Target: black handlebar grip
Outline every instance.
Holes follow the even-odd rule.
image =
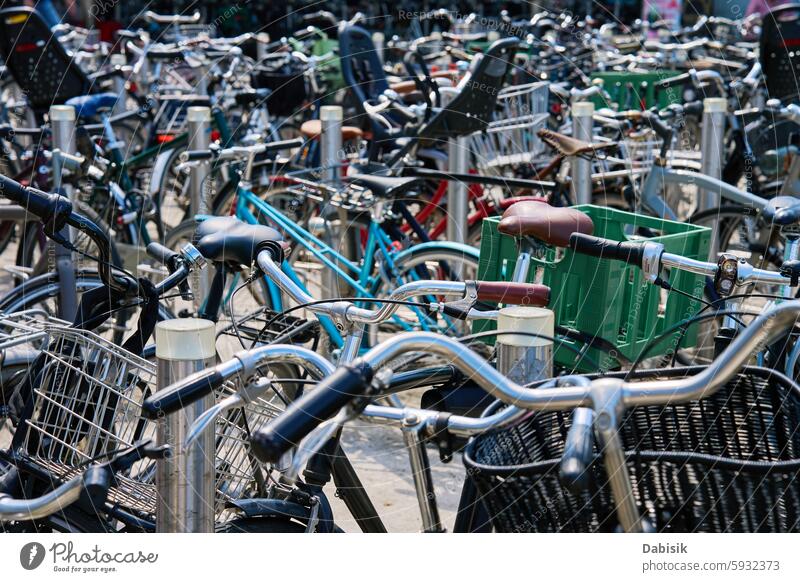
[[[147,255],[162,264],[172,268],[174,260],[181,256],[179,253],[157,242],[152,242],[147,245],[146,250]]]
[[[30,213],[39,217],[53,231],[58,231],[63,227],[72,211],[72,204],[69,199],[56,193],[47,193],[34,188],[26,187],[7,177],[0,175],[0,195],[16,203]]]
[[[299,138],[294,139],[277,141],[266,144],[265,147],[267,152],[278,151],[292,149],[302,147],[305,143],[303,139]]]
[[[668,145],[670,145],[673,133],[673,128],[660,119],[657,113],[651,113],[649,112],[643,115],[643,119],[648,122],[657,135]]]
[[[207,160],[213,159],[214,153],[210,150],[189,150],[181,154],[181,160],[185,162]]]
[[[321,423],[332,417],[343,407],[359,396],[363,396],[367,391],[373,376],[373,369],[365,362],[357,361],[340,367],[310,391],[290,406],[287,410],[254,434],[251,438],[251,448],[256,457],[263,462],[275,463],[287,452],[298,444]]]
[[[572,493],[578,495],[588,487],[591,478],[590,467],[593,457],[593,410],[588,408],[577,408],[572,414],[572,424],[568,433],[559,469],[559,479],[562,485]]]
[[[219,389],[229,377],[215,367],[194,373],[183,380],[175,383],[168,387],[153,394],[144,401],[142,407],[142,413],[145,418],[155,420],[162,416],[176,412]]]
[[[569,248],[575,252],[603,259],[619,260],[638,267],[642,267],[642,262],[644,250],[644,245],[634,242],[620,242],[578,233],[573,233],[570,237],[569,244]]]

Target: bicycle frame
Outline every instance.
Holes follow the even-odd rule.
[[[382,281],[381,272],[374,273],[377,253],[388,272],[396,273],[395,251],[392,238],[387,234],[379,221],[371,220],[368,227],[363,259],[360,264],[353,262],[320,239],[291,220],[240,183],[237,188],[236,217],[250,224],[260,224],[259,216],[265,218],[302,247],[353,289],[357,298],[374,299]],[[359,350],[347,339],[356,338],[359,343],[364,329],[340,330],[329,317],[321,316],[320,323],[331,339],[336,348],[342,348],[342,360],[346,361],[357,356]],[[283,310],[280,292],[275,284],[267,280],[273,308],[278,311]],[[288,262],[284,261],[281,269],[304,291],[309,292],[297,274]],[[413,307],[424,329],[429,330],[424,313]],[[407,331],[413,328],[395,316],[392,320]],[[342,331],[350,332],[343,338]],[[357,306],[365,303],[356,301]]]
[[[755,210],[763,210],[768,201],[758,196],[739,189],[711,176],[687,170],[674,169],[654,164],[643,185],[641,198],[643,205],[657,216],[675,221],[680,220],[661,195],[662,187],[668,185],[693,185],[703,190],[719,193],[720,200],[724,199],[732,201]]]

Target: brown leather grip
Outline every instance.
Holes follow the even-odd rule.
[[[478,300],[501,303],[512,305],[526,305],[543,307],[548,305],[550,297],[550,289],[547,285],[523,283],[503,282],[493,282],[477,281],[476,286]]]

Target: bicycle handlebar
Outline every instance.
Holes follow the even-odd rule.
[[[603,259],[618,260],[642,269],[651,282],[655,282],[664,267],[677,269],[705,276],[716,277],[719,273],[721,263],[731,269],[730,278],[738,286],[754,283],[768,283],[780,285],[791,286],[792,278],[781,273],[753,267],[742,259],[734,261],[730,256],[722,255],[718,263],[705,262],[665,252],[662,244],[646,241],[642,242],[616,241],[574,232],[570,237],[569,246],[573,251]]]
[[[285,413],[280,415],[264,428],[253,435],[250,440],[253,454],[262,462],[276,463],[287,452],[296,446],[322,422],[332,417],[342,408],[357,399],[366,395],[370,387],[374,371],[371,366],[357,361],[340,367],[332,374],[319,383],[313,391],[307,392],[298,400],[288,407]]]
[[[180,161],[183,163],[194,161],[217,159],[221,160],[230,159],[245,158],[271,152],[286,150],[302,147],[306,141],[300,138],[285,140],[247,146],[238,146],[222,149],[192,150],[180,153]]]
[[[125,450],[115,455],[111,460],[88,467],[84,473],[76,476],[49,492],[36,498],[26,499],[17,499],[5,494],[0,494],[0,523],[4,521],[42,519],[61,511],[66,507],[78,501],[85,494],[93,509],[103,506],[106,502],[109,491],[114,482],[114,474],[128,469],[136,462],[144,458],[160,459],[170,450],[168,446],[153,447],[150,440],[142,440]]]
[[[314,378],[321,379],[333,373],[334,365],[317,353],[300,346],[275,344],[262,346],[253,349],[240,351],[230,360],[208,369],[197,372],[153,394],[143,402],[142,413],[147,419],[155,419],[163,415],[171,414],[221,388],[224,383],[236,376],[245,379],[270,362],[292,363],[302,367]]]
[[[253,435],[259,446],[254,452],[262,460],[275,461],[323,422],[335,414],[334,405],[343,406],[368,393],[371,372],[410,352],[424,352],[444,357],[461,372],[474,379],[479,386],[503,402],[512,405],[486,420],[452,416],[448,418],[448,428],[458,427],[460,434],[470,434],[491,428],[499,421],[506,422],[519,417],[526,410],[562,410],[593,407],[592,392],[597,382],[599,389],[606,391],[613,387],[619,391],[622,406],[662,405],[689,401],[710,396],[731,379],[757,350],[773,341],[795,325],[800,309],[800,301],[795,300],[782,303],[763,313],[747,326],[711,364],[700,373],[683,379],[654,380],[630,383],[622,380],[605,378],[575,386],[562,386],[558,377],[536,388],[523,388],[499,372],[467,346],[451,338],[427,332],[413,332],[400,335],[371,349],[347,370],[333,375],[309,394]],[[584,420],[572,439],[574,453],[568,456],[577,460],[588,460],[589,439]],[[403,411],[392,408],[385,417],[394,420],[403,417]],[[432,411],[419,411],[423,415],[431,415]],[[571,469],[564,476],[576,476]]]

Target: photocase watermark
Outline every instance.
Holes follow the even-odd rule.
[[[26,570],[34,570],[46,563],[52,567],[54,572],[65,573],[113,573],[119,571],[119,566],[126,566],[155,564],[159,558],[159,554],[140,550],[126,551],[106,551],[97,544],[87,549],[77,549],[73,541],[53,543],[47,550],[43,544],[36,542],[30,542],[23,545],[20,551],[20,565]]]
[[[25,543],[20,552],[20,565],[26,570],[34,570],[40,566],[45,559],[46,553],[44,546],[40,543],[36,542]]]

